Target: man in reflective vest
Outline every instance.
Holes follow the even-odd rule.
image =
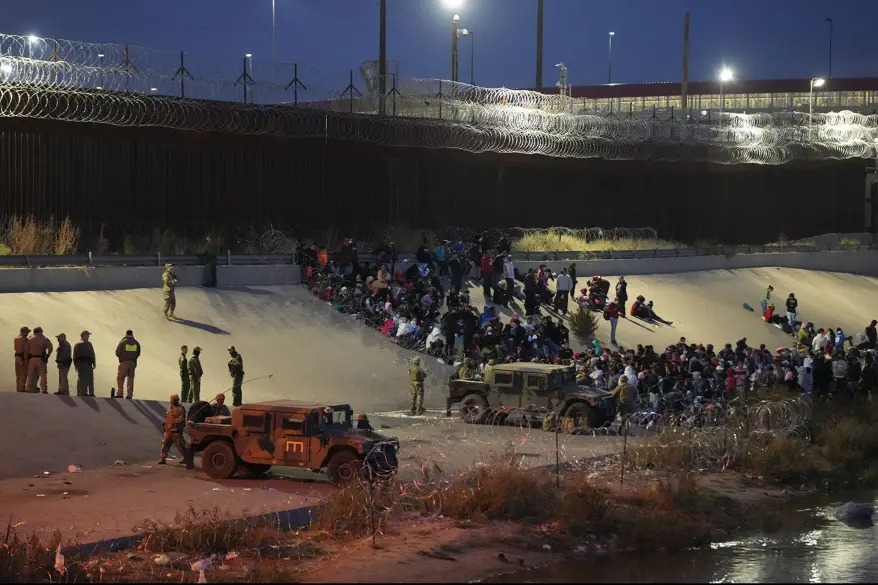
[[[134,378],[137,361],[141,354],[141,346],[138,341],[134,338],[132,330],[127,330],[125,337],[121,340],[117,346],[115,354],[119,360],[119,364],[117,376],[117,390],[114,397],[121,398],[123,385],[127,378],[127,399],[132,399],[134,391]]]

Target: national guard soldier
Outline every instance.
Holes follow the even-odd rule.
[[[173,265],[169,263],[165,265],[165,270],[162,276],[162,289],[164,300],[164,313],[166,318],[170,320],[176,319],[174,313],[176,306],[175,289],[178,278],[173,272]]]
[[[48,394],[47,371],[47,366],[48,360],[52,353],[53,347],[50,341],[44,336],[42,327],[39,326],[34,329],[32,337],[28,339],[26,346],[26,353],[28,360],[28,377],[27,386],[30,392]],[[36,387],[39,379],[39,389]]]
[[[26,392],[26,386],[28,362],[26,353],[28,338],[30,330],[27,326],[20,327],[20,335],[14,338],[14,352],[16,380],[16,392]]]
[[[66,339],[66,333],[61,333],[56,336],[58,343],[55,360],[59,373],[58,391],[54,394],[61,395],[69,395],[69,385],[68,376],[72,361],[72,349],[69,342]]]
[[[228,408],[224,403],[225,401],[225,395],[221,393],[216,395],[215,402],[212,406],[212,412],[213,416],[231,416],[230,410]]]
[[[127,399],[133,399],[135,370],[137,365],[137,361],[141,354],[141,346],[138,341],[134,338],[132,330],[127,330],[125,337],[118,343],[115,354],[119,360],[119,364],[117,376],[117,384],[118,390],[110,397],[122,398],[123,385],[127,378]]]
[[[202,283],[204,287],[217,287],[217,256],[220,249],[209,234],[206,238],[202,252],[204,259],[203,279]]]
[[[189,449],[187,448],[183,434],[186,418],[186,411],[180,402],[180,397],[177,395],[170,395],[170,405],[166,414],[164,426],[164,433],[162,442],[160,459],[158,464],[165,465],[171,444],[175,445],[182,456],[187,469],[194,469],[193,457]]]
[[[203,374],[203,370],[200,361],[200,354],[202,350],[199,346],[193,349],[193,355],[190,359],[188,365],[188,369],[191,393],[191,399],[193,404],[200,401],[200,385]]]
[[[421,358],[417,356],[412,359],[409,371],[411,389],[411,415],[419,415],[425,412],[422,405],[424,393],[424,381],[426,378],[426,374],[424,370],[420,368]]]
[[[230,359],[228,363],[229,373],[233,380],[232,392],[233,398],[233,407],[242,406],[242,384],[244,376],[243,362],[242,357],[236,350],[234,346],[230,346],[228,349],[230,355]]]
[[[77,374],[77,396],[94,396],[94,370],[96,366],[96,358],[93,346],[90,341],[90,334],[87,330],[80,333],[81,340],[73,347],[73,364]]]
[[[178,365],[180,373],[181,383],[181,400],[185,403],[191,403],[191,389],[187,356],[188,352],[188,346],[184,345],[181,348],[181,354],[178,358]]]

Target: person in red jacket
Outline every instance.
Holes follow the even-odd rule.
[[[616,329],[620,313],[618,303],[618,299],[614,298],[612,302],[608,304],[605,312],[610,323],[611,332],[610,333],[610,343],[618,346],[615,335]]]
[[[483,292],[485,299],[485,303],[492,303],[492,289],[494,274],[493,260],[488,251],[485,251],[481,259],[481,268]]]

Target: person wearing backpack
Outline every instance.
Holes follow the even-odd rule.
[[[619,312],[618,299],[614,298],[614,300],[608,304],[604,313],[604,319],[609,321],[611,330],[610,335],[610,343],[613,345],[618,345],[615,335],[619,317]]]

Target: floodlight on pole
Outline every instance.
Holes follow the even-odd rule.
[[[32,34],[28,36],[28,42],[32,44],[36,44],[40,40],[38,36]]]
[[[608,84],[612,84],[612,49],[613,37],[615,36],[615,32],[610,31],[609,34],[609,41],[608,64]]]
[[[723,116],[724,108],[724,83],[732,81],[734,78],[734,74],[732,70],[727,67],[723,67],[720,71],[719,75],[720,87],[720,125],[722,125]]]
[[[825,78],[813,78],[810,80],[809,97],[809,127],[813,121],[813,95],[815,87],[820,88],[825,84]]]

